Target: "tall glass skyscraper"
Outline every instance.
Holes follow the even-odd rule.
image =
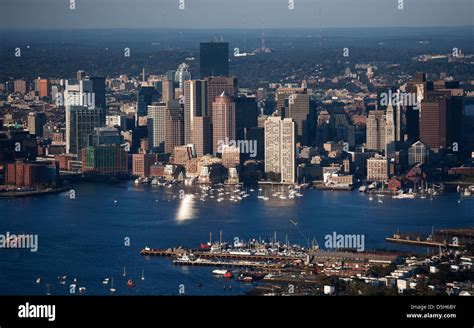
[[[206,42],[200,44],[200,72],[201,78],[212,76],[229,76],[229,44],[226,42]]]

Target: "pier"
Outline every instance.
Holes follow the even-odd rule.
[[[179,256],[185,254],[192,254],[197,257],[203,259],[216,259],[239,260],[243,260],[261,262],[266,262],[270,261],[277,262],[292,262],[300,260],[301,261],[306,258],[302,256],[285,256],[269,254],[265,255],[249,254],[241,254],[221,252],[207,252],[196,250],[180,248],[174,249],[145,249],[147,248],[141,250],[140,254],[143,256],[157,256],[168,257]]]

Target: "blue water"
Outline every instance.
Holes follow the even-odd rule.
[[[0,232],[38,234],[39,246],[37,253],[26,249],[0,249],[0,295],[47,294],[47,284],[52,295],[68,295],[71,280],[77,277],[77,287],[86,286],[88,295],[109,295],[108,287],[101,285],[105,277],[113,277],[117,295],[178,295],[179,285],[184,285],[186,295],[230,295],[243,294],[253,286],[212,276],[211,267],[186,267],[174,266],[169,258],[143,257],[138,254],[143,247],[164,248],[180,246],[196,248],[201,242],[207,242],[211,230],[215,239],[219,238],[219,230],[223,229],[223,240],[233,241],[235,237],[243,239],[255,238],[270,239],[276,230],[278,239],[284,241],[286,234],[291,243],[306,244],[305,235],[324,245],[324,235],[334,233],[365,234],[365,249],[384,248],[407,250],[403,246],[386,243],[383,239],[396,231],[430,233],[432,228],[473,226],[474,222],[474,196],[459,203],[456,193],[446,193],[434,199],[397,200],[385,196],[383,204],[368,200],[367,195],[356,192],[340,192],[305,190],[304,196],[290,200],[271,199],[267,201],[257,199],[257,192],[237,203],[207,198],[205,203],[198,198],[182,200],[177,197],[180,187],[164,188],[145,185],[136,186],[129,182],[116,185],[96,184],[82,184],[75,186],[76,199],[70,199],[68,194],[52,195],[35,198],[0,200]],[[130,278],[136,282],[136,288],[126,288],[126,281]],[[67,275],[67,284],[59,285],[57,277]],[[296,219],[301,232],[290,223],[289,219]],[[139,280],[143,269],[145,274],[145,281]],[[130,246],[125,246],[125,238],[130,238]],[[41,278],[41,284],[34,283],[37,277]],[[121,277],[125,266],[127,277]],[[427,252],[422,247],[419,252]]]

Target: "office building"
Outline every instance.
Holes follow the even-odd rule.
[[[200,44],[200,74],[201,78],[212,76],[229,76],[229,44],[226,42],[204,42]]]
[[[221,153],[219,147],[231,140],[236,140],[235,121],[235,103],[230,95],[224,91],[221,95],[216,98],[212,105],[212,126],[213,154],[216,156]]]
[[[288,118],[283,119],[277,116],[270,116],[265,122],[265,173],[271,173],[280,174],[280,181],[283,183],[294,183],[296,176],[295,166],[296,154],[296,149],[295,145],[296,141],[296,129],[295,124],[292,119]]]

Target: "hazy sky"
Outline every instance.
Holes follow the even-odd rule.
[[[141,28],[158,28],[162,27],[183,28],[239,28],[344,27],[449,26],[474,25],[474,0],[294,0],[294,10],[289,10],[289,0],[0,0],[0,28]],[[180,1],[184,1],[185,10],[178,9]],[[75,10],[70,9],[70,1],[75,2]],[[403,3],[403,10],[398,9],[399,1]]]

